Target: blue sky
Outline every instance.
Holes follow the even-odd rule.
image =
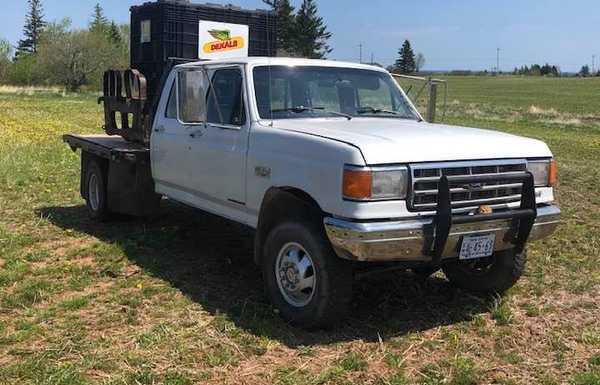
[[[566,1],[562,0],[509,0],[505,1],[469,0],[416,0],[412,1],[392,0],[319,0],[319,8],[333,35],[331,45],[334,49],[330,57],[334,59],[359,61],[359,44],[363,43],[363,59],[369,61],[372,53],[376,61],[388,65],[395,60],[397,50],[405,39],[410,39],[415,50],[424,54],[427,61],[425,69],[436,70],[463,69],[489,69],[496,64],[496,48],[500,48],[500,67],[504,70],[535,62],[557,64],[565,71],[577,71],[584,64],[591,65],[592,55],[596,54],[596,68],[600,67],[600,4],[597,0]],[[129,6],[142,3],[146,0],[43,0],[47,20],[53,20],[70,17],[76,27],[86,26],[94,4],[100,2],[108,17],[119,22],[128,22]],[[27,0],[6,0],[0,15],[0,37],[8,39],[14,44],[21,38]],[[264,7],[260,0],[226,0],[246,8]],[[301,0],[293,0],[294,5],[298,5]],[[209,0],[214,3],[223,1]]]

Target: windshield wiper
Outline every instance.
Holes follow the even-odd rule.
[[[376,114],[383,113],[387,114],[400,115],[405,116],[399,112],[390,110],[376,108],[369,106],[365,106],[357,109],[356,113],[359,114],[370,114],[368,113]]]
[[[281,112],[291,112],[296,113],[311,112],[318,111],[344,117],[349,120],[353,119],[351,115],[335,111],[328,110],[324,107],[316,107],[298,106],[286,108],[278,109],[273,109],[270,111],[274,113]]]

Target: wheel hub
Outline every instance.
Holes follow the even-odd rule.
[[[276,263],[275,270],[278,285],[283,298],[291,305],[297,307],[302,307],[307,305],[312,299],[316,285],[316,279],[313,261],[310,256],[302,246],[296,243],[289,243],[284,245],[278,255]]]
[[[288,282],[288,283],[293,284],[297,282],[298,278],[297,277],[297,273],[298,275],[297,269],[296,269],[292,267],[288,268],[285,274],[286,274],[286,278]]]

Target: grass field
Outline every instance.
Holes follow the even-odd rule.
[[[252,239],[249,230],[219,218],[170,204],[159,221],[147,222],[123,219],[102,225],[89,221],[78,191],[79,157],[60,142],[61,134],[99,132],[103,118],[95,96],[0,89],[0,383],[5,384],[275,384],[415,384],[545,384],[600,385],[600,139],[600,79],[544,79],[449,77],[449,108],[446,121],[455,124],[493,128],[546,140],[560,163],[558,197],[565,219],[555,237],[531,245],[527,274],[505,298],[483,298],[452,288],[440,273],[424,281],[410,273],[392,273],[357,282],[352,316],[336,330],[308,333],[282,323],[263,295],[259,270],[252,264]]]

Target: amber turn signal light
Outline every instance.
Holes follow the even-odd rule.
[[[372,192],[372,172],[365,170],[359,170],[345,169],[343,177],[343,197],[350,199],[361,200],[370,199]]]
[[[550,187],[554,187],[556,185],[557,181],[557,166],[556,162],[553,158],[550,162],[549,166],[548,175],[548,184]]]

